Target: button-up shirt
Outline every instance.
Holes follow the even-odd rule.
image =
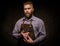
[[[40,20],[42,19],[35,17],[33,14],[32,17],[28,20],[27,18],[24,22],[24,24],[30,24],[30,19],[32,19],[32,23],[34,31],[35,37],[36,38],[33,42],[33,43],[37,43],[43,40],[46,36],[45,26],[43,20]],[[19,31],[20,33],[21,24],[23,23],[23,19],[25,19],[25,17],[22,17],[24,18],[19,19],[16,23],[12,33],[13,36],[17,38],[20,38],[20,34]]]

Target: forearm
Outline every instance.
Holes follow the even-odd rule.
[[[45,39],[46,35],[44,34],[45,35],[41,35],[34,40],[33,42],[34,44],[40,42]]]
[[[46,33],[45,26],[43,21],[39,21],[38,25],[38,29],[39,31],[37,35],[37,37],[33,42],[33,43],[37,43],[40,42],[45,39],[46,35]]]
[[[16,33],[11,34],[13,35],[13,37],[17,38],[17,39],[21,37],[22,37],[20,33],[18,33],[20,34]]]

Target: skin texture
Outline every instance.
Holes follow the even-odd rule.
[[[32,5],[30,4],[26,4],[28,5],[24,5],[24,13],[26,18],[29,19],[30,19],[33,13],[34,9]]]

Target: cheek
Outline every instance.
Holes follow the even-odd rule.
[[[26,13],[26,10],[24,10],[24,13]]]
[[[29,13],[33,12],[31,11],[33,10],[29,10]]]
[[[24,10],[24,13],[32,13],[32,10]]]

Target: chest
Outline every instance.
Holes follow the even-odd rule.
[[[34,28],[38,28],[39,25],[37,21],[32,21],[32,23],[31,23],[33,27]],[[24,24],[30,24],[30,21],[25,21]],[[23,23],[23,22],[22,21],[22,23]]]

